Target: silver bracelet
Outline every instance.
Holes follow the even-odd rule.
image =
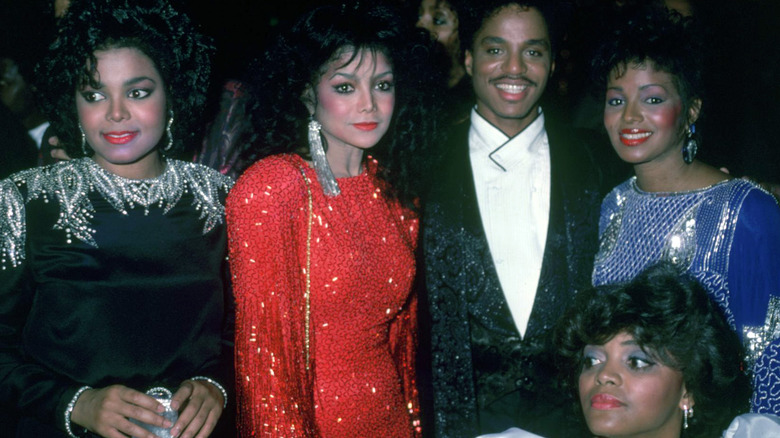
[[[224,403],[223,404],[223,410],[227,407],[228,400],[228,396],[225,388],[216,381],[208,377],[202,376],[197,376],[190,378],[190,380],[197,381],[204,381],[209,383],[215,386],[220,391],[223,396]]]
[[[79,438],[72,432],[71,421],[71,415],[79,397],[87,390],[92,389],[92,387],[88,386],[83,386],[78,389],[72,398],[69,402],[66,408],[64,415],[64,423],[65,429],[68,435],[73,438]]]

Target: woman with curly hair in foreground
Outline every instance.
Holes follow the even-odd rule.
[[[60,437],[80,435],[114,437],[207,436],[212,432],[229,398],[224,387],[230,387],[230,335],[226,330],[224,201],[232,181],[207,167],[167,158],[190,143],[197,109],[204,103],[208,80],[211,45],[197,33],[191,21],[162,0],[75,0],[60,23],[58,38],[37,71],[48,117],[72,160],[18,173],[0,183],[0,263],[0,399],[4,405],[16,405],[21,413],[17,437]]]
[[[742,350],[738,337],[731,329],[717,306],[697,282],[679,276],[672,265],[662,264],[650,268],[627,284],[594,288],[580,294],[571,309],[560,321],[555,336],[563,379],[579,395],[580,409],[592,433],[598,437],[637,436],[666,438],[689,437],[719,437],[735,416],[748,411],[751,391],[748,378],[742,370]],[[734,424],[746,428],[745,423],[767,422],[779,428],[776,417],[768,416],[759,419],[742,416]]]

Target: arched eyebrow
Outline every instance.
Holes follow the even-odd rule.
[[[147,80],[157,84],[157,81],[150,77],[146,76],[141,76],[137,77],[131,78],[123,82],[124,87],[135,85],[139,83]],[[105,84],[101,82],[97,82],[94,87],[90,86],[88,82],[86,85],[97,90],[104,88]]]
[[[346,79],[355,80],[357,79],[357,75],[350,73],[337,71],[329,78],[332,79],[338,76],[346,78]],[[394,74],[392,69],[384,72],[373,75],[372,78],[375,79]]]
[[[530,39],[522,42],[522,45],[527,46],[538,46],[550,49],[550,44],[549,40],[545,39]],[[486,36],[480,40],[480,44],[506,44],[506,39],[496,36]]]

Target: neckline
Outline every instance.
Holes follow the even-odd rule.
[[[90,158],[84,158],[82,159],[90,169],[101,174],[106,178],[110,179],[123,184],[152,184],[162,180],[168,175],[172,168],[170,160],[163,157],[164,170],[159,175],[151,178],[135,179],[128,178],[118,175],[107,170],[100,166],[100,165]]]
[[[366,178],[369,176],[369,167],[372,167],[375,160],[371,155],[367,155],[364,159],[361,173],[353,176],[339,177],[335,178],[337,182],[344,182],[353,181]],[[316,175],[316,170],[302,157],[296,153],[291,154],[299,165],[303,166],[307,174],[310,172],[314,172],[315,176],[314,180],[317,180]]]
[[[645,191],[638,187],[635,175],[631,179],[629,184],[633,191],[639,195],[651,197],[665,197],[682,196],[701,193],[723,185],[729,184],[736,179],[728,179],[703,187],[695,189],[682,191],[660,192],[653,192]]]

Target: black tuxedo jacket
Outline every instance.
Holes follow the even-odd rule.
[[[469,157],[468,136],[469,120],[453,127],[445,146],[443,164],[437,167],[433,186],[424,204],[422,229],[425,279],[425,301],[429,313],[422,345],[430,349],[430,368],[422,373],[430,373],[434,435],[438,437],[472,437],[516,426],[546,436],[581,436],[581,425],[570,394],[562,388],[554,366],[550,335],[557,320],[578,291],[590,285],[593,258],[597,248],[597,228],[600,200],[600,176],[582,139],[573,142],[573,132],[560,129],[549,123],[545,125],[550,145],[551,173],[550,219],[539,284],[525,338],[521,338],[514,324],[500,285],[481,221]]]

